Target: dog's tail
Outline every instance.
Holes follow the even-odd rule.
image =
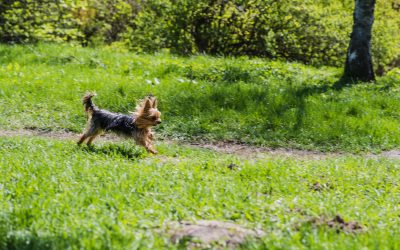
[[[95,96],[97,95],[94,93],[87,93],[82,99],[82,100],[85,110],[86,113],[90,114],[98,107],[96,107],[91,99],[94,95]]]

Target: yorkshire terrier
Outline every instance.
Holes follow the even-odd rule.
[[[88,93],[83,98],[83,104],[88,117],[86,130],[77,143],[81,145],[86,139],[88,147],[97,136],[105,132],[111,131],[121,136],[129,138],[133,138],[136,142],[138,144],[145,147],[148,152],[155,154],[158,152],[152,147],[153,136],[152,127],[162,123],[160,118],[161,114],[157,108],[157,101],[155,97],[146,97],[136,108],[135,112],[132,112],[131,115],[127,115],[109,112],[110,111],[99,109],[92,101],[92,97],[96,95],[93,93]]]

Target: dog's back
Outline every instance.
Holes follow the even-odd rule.
[[[134,123],[134,117],[122,114],[114,113],[105,110],[97,109],[92,112],[92,126],[99,127],[106,132],[111,131],[116,133],[120,135],[129,136],[133,136],[137,129]]]

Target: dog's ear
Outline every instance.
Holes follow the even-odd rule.
[[[152,98],[153,102],[152,104],[152,108],[156,109],[157,108],[157,104],[158,104],[157,100],[154,96],[154,98]]]
[[[144,109],[143,107],[144,112],[145,112],[149,111],[152,107],[152,103],[150,99],[148,98],[146,98],[144,102]]]

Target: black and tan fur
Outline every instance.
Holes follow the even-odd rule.
[[[161,114],[157,108],[157,101],[155,97],[146,97],[136,108],[135,112],[129,115],[114,113],[98,108],[92,101],[92,97],[96,95],[90,92],[83,97],[83,104],[88,117],[87,127],[86,130],[78,142],[78,145],[82,144],[86,139],[89,146],[97,136],[105,132],[110,131],[122,136],[129,138],[133,138],[137,144],[144,146],[148,152],[155,154],[158,152],[152,147],[153,133],[151,128],[162,122],[160,118]]]

